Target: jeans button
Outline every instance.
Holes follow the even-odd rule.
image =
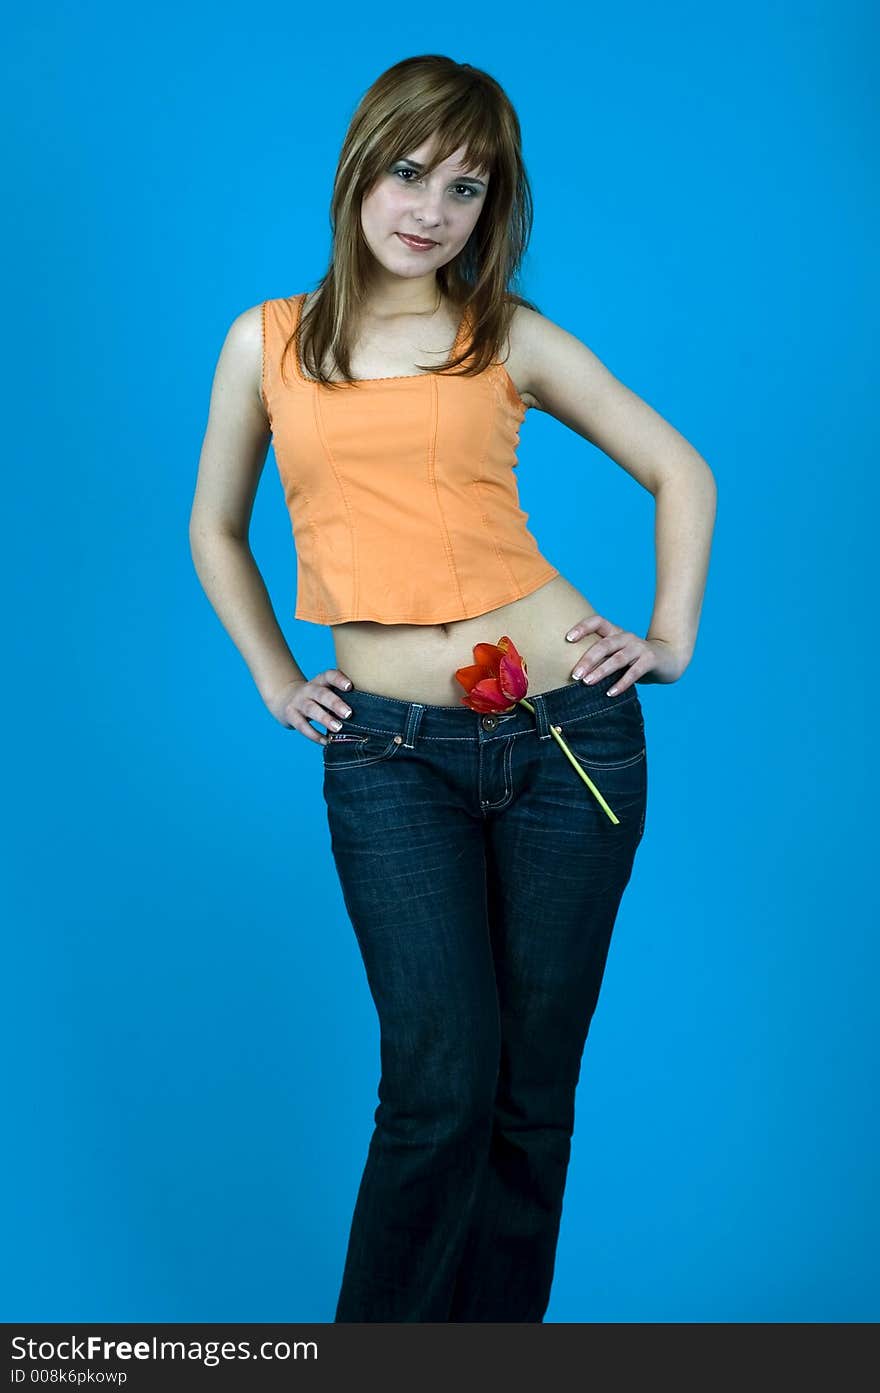
[[[486,715],[482,719],[482,726],[485,731],[493,731],[497,727],[498,719],[496,716]]]

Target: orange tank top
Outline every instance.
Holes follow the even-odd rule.
[[[387,624],[439,624],[480,615],[532,592],[560,573],[541,554],[520,506],[515,474],[520,427],[527,409],[501,362],[474,377],[429,373],[361,380],[358,386],[329,390],[305,375],[293,349],[286,355],[282,381],[281,356],[306,299],[306,293],[262,303],[263,355],[261,387],[272,430],[275,456],[291,520],[297,559],[296,618],[327,625],[365,619]],[[467,325],[464,315],[452,352],[456,352]]]

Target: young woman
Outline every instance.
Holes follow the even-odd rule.
[[[508,288],[528,243],[532,211],[516,113],[490,75],[444,56],[401,61],[381,76],[360,100],[344,143],[333,189],[331,266],[315,291],[262,302],[232,322],[217,367],[189,530],[198,577],[277,721],[322,748],[323,782],[334,859],[380,1023],[381,1067],[375,1125],[356,1202],[335,1318],[339,1321],[542,1321],[549,1300],[582,1055],[619,906],[644,829],[647,783],[644,719],[635,684],[677,681],[692,657],[707,572],[716,497],[711,469],[676,430],[615,378],[583,343]],[[605,452],[656,498],[657,592],[648,634],[642,637],[607,618],[540,552],[516,498],[515,449],[527,409],[548,412]],[[248,545],[248,519],[272,434],[299,560],[296,616],[330,627],[337,665],[308,678],[286,644]],[[463,691],[476,646],[509,637],[527,663],[529,709],[518,700],[477,711]],[[604,807],[564,753],[558,735],[602,796]]]

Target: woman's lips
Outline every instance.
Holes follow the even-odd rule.
[[[421,240],[398,232],[396,235],[401,239],[404,244],[414,250],[421,251],[426,251],[438,244],[430,240]]]

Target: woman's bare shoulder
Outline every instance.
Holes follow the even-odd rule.
[[[227,384],[233,378],[246,385],[255,400],[259,400],[261,396],[263,350],[263,301],[239,311],[229,324],[221,351],[218,369]]]

